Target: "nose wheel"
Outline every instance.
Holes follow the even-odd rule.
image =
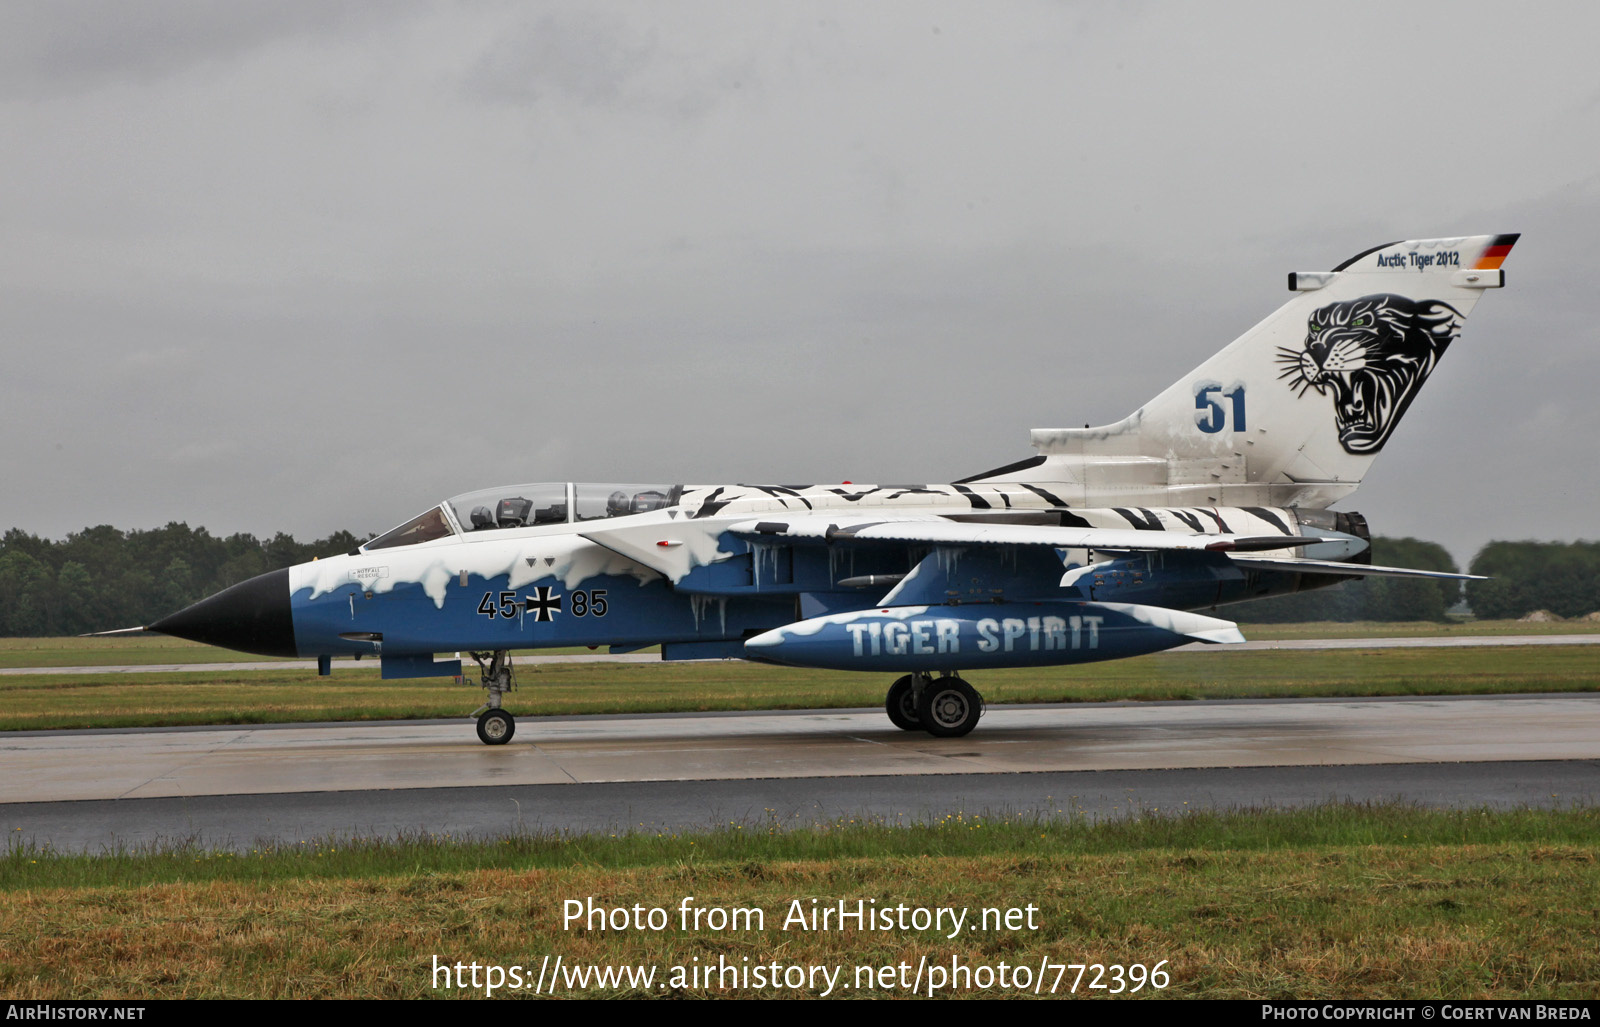
[[[479,716],[477,722],[477,733],[481,741],[487,745],[500,745],[510,741],[515,731],[515,721],[513,716],[504,709],[489,709]]]

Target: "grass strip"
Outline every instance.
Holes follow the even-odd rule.
[[[1168,962],[1168,997],[1591,998],[1600,984],[1596,810],[1436,811],[1400,805],[1186,814],[1092,823],[1063,800],[1061,816],[1047,820],[957,814],[911,827],[849,821],[801,830],[726,827],[694,835],[526,836],[492,842],[418,838],[386,843],[326,841],[230,856],[187,847],[70,857],[14,845],[0,862],[0,992],[12,997],[455,997],[474,992],[434,990],[433,960],[536,966],[546,954],[576,963],[682,966],[709,961],[843,965],[851,982],[854,968],[962,960],[968,965]],[[969,930],[954,939],[940,930],[783,929],[792,902],[965,909],[1037,907],[1036,929]],[[563,929],[563,900],[592,898],[600,905],[658,907],[673,915],[666,930]],[[697,907],[762,909],[761,930],[680,929],[676,911],[687,895]],[[690,987],[575,989],[586,995],[797,996],[821,989],[763,991]]]

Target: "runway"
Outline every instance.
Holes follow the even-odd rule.
[[[946,739],[894,729],[880,710],[850,710],[521,718],[511,744],[484,747],[469,720],[138,730],[17,733],[0,740],[0,803],[296,792],[622,782],[892,776],[1264,766],[1317,766],[1600,758],[1600,695],[1568,694],[1531,697],[1217,701],[991,706],[977,730],[964,738]]]
[[[1600,795],[1600,693],[1502,697],[1252,700],[991,707],[976,732],[961,739],[895,731],[878,710],[521,718],[512,744],[489,748],[478,743],[470,721],[353,723],[259,727],[17,733],[0,741],[0,827],[13,838],[75,850],[193,838],[221,846],[409,833],[493,836],[508,831],[686,830],[727,824],[803,823],[864,816],[900,822],[952,812],[1093,816],[1125,815],[1132,808],[1164,810],[1402,798],[1453,805],[1594,803]]]
[[[866,821],[898,825],[930,823],[953,814],[990,820],[1009,817],[1078,818],[1084,821],[1208,810],[1291,808],[1337,802],[1376,803],[1398,801],[1434,808],[1562,808],[1600,805],[1600,763],[1592,761],[1314,767],[958,775],[937,778],[888,777],[514,786],[188,797],[0,805],[0,831],[15,842],[92,853],[190,842],[209,849],[238,851],[335,839],[429,837],[478,840],[527,833],[565,837],[633,831],[670,834],[731,827],[756,830]]]

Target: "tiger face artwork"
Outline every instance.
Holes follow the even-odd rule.
[[[1419,301],[1393,294],[1378,294],[1325,305],[1309,315],[1304,349],[1280,348],[1278,361],[1284,368],[1278,377],[1303,396],[1310,389],[1332,397],[1339,442],[1348,453],[1361,455],[1379,452],[1446,348],[1458,336],[1462,317],[1452,306],[1436,300]]]

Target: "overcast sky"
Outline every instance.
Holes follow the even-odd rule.
[[[0,7],[0,473],[0,524],[56,538],[95,523],[135,529],[181,519],[217,534],[383,530],[449,494],[520,480],[942,482],[1030,455],[1027,430],[1120,419],[1283,302],[1286,271],[1320,269],[1392,239],[1521,231],[1504,290],[1487,295],[1347,509],[1361,509],[1377,532],[1441,540],[1464,562],[1489,538],[1600,538],[1600,364],[1592,279],[1600,221],[1600,4],[480,3],[9,0]]]

